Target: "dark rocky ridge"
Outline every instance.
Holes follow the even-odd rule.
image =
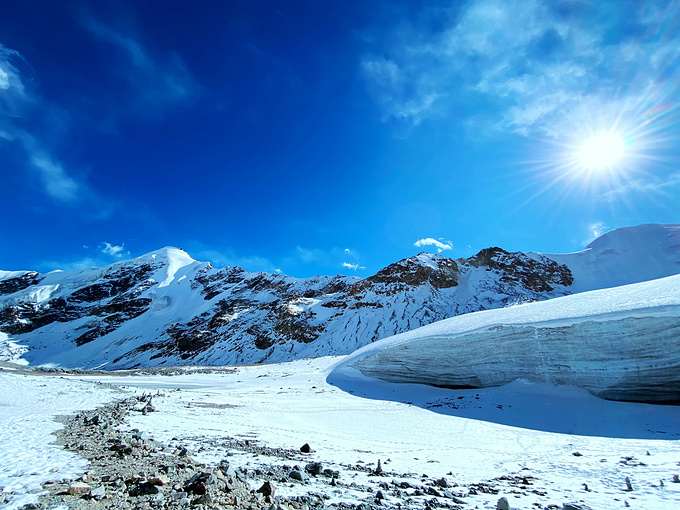
[[[166,363],[219,364],[282,360],[314,355],[343,354],[376,340],[459,314],[568,294],[573,278],[568,268],[542,256],[530,257],[522,253],[510,253],[498,248],[489,248],[468,259],[451,259],[438,255],[423,254],[399,261],[364,279],[339,276],[298,279],[276,274],[250,273],[236,266],[217,270],[208,264],[191,262],[182,290],[163,296],[153,275],[170,264],[161,258],[138,259],[109,266],[70,289],[61,287],[50,299],[34,301],[23,296],[40,287],[44,277],[34,272],[0,281],[6,295],[0,299],[0,330],[31,347],[39,338],[31,335],[43,332],[71,339],[69,350],[98,340],[104,352],[114,345],[108,368],[132,368]],[[186,300],[161,328],[151,322],[150,310],[166,308],[178,300]],[[118,330],[128,324],[135,324],[135,336],[122,335]],[[87,367],[102,364],[102,360],[93,360]],[[42,336],[39,346],[46,348]]]

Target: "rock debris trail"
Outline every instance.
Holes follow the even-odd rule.
[[[213,468],[195,461],[185,447],[163,445],[137,429],[126,431],[119,429],[128,414],[134,412],[146,413],[155,412],[152,400],[163,395],[132,397],[101,408],[61,419],[65,426],[55,434],[59,444],[89,461],[89,470],[77,480],[51,480],[43,485],[47,492],[39,502],[23,508],[53,508],[60,505],[72,509],[144,509],[187,508],[198,509],[231,508],[280,510],[314,510],[326,507],[343,509],[374,510],[381,508],[441,508],[456,509],[473,508],[475,501],[467,498],[482,493],[487,495],[528,493],[541,494],[541,490],[533,489],[533,477],[503,477],[487,482],[462,487],[444,478],[436,479],[422,475],[390,473],[379,462],[376,468],[365,466],[342,466],[342,471],[325,468],[320,462],[308,462],[303,466],[261,465],[255,469],[233,468],[226,459]],[[301,452],[258,446],[252,443],[231,440],[229,444],[234,448],[280,458],[295,460]],[[354,503],[342,502],[326,503],[330,498],[321,485],[337,491],[346,488],[359,495]],[[276,484],[290,486],[300,484],[307,487],[300,496],[276,496]],[[368,471],[374,483],[360,485],[349,481],[353,471]],[[308,444],[300,450],[311,450]],[[561,508],[555,504],[545,508]]]

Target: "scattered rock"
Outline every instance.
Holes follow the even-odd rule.
[[[443,488],[447,488],[450,486],[449,485],[445,477],[442,477],[442,478],[435,480],[435,484],[440,487]]]
[[[562,510],[591,510],[591,508],[585,505],[574,503],[565,503],[562,508]]]
[[[263,483],[263,484],[256,492],[260,493],[264,496],[267,497],[273,497],[275,493],[275,488],[274,484],[268,481],[267,481]]]
[[[91,486],[84,482],[80,481],[77,481],[70,484],[68,488],[68,494],[74,495],[83,494],[90,494]]]
[[[508,501],[506,497],[501,497],[498,501],[496,506],[496,510],[510,510],[509,502]]]
[[[307,474],[305,472],[296,470],[291,470],[289,474],[289,478],[303,482],[308,480],[309,478]]]
[[[625,478],[626,490],[627,491],[632,491],[634,490],[630,479],[631,478],[627,477]]]
[[[308,443],[305,443],[301,448],[300,446],[300,451],[303,453],[310,453],[313,451]]]
[[[576,457],[580,457],[584,455],[582,454],[578,451],[575,451],[571,454]]]
[[[158,475],[160,476],[156,476],[149,479],[149,483],[153,485],[160,486],[169,485],[170,481],[169,477],[165,475]]]
[[[318,475],[322,472],[322,468],[323,468],[322,464],[318,462],[309,462],[305,467],[305,471],[314,476]]]
[[[96,500],[100,500],[104,498],[106,495],[106,491],[104,485],[100,485],[100,486],[95,488],[90,491],[90,497]]]

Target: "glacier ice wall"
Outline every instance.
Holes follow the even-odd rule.
[[[503,385],[520,378],[532,381],[581,387],[600,397],[613,400],[680,403],[680,317],[638,316],[605,320],[590,320],[570,325],[554,326],[549,324],[501,325],[487,330],[454,337],[423,338],[419,341],[380,351],[357,362],[355,366],[365,375],[393,382],[422,383],[447,387],[483,387]]]
[[[376,342],[357,351],[334,367],[333,377],[368,377],[394,382],[420,383],[448,387],[468,387],[475,388],[504,385],[518,379],[583,388],[600,397],[613,400],[680,404],[680,274],[658,280],[594,291],[538,302],[458,316]]]

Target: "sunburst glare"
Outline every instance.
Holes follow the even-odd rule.
[[[622,137],[614,133],[602,133],[590,138],[584,142],[577,154],[578,161],[583,167],[595,170],[610,169],[616,166],[625,156],[626,146]]]

